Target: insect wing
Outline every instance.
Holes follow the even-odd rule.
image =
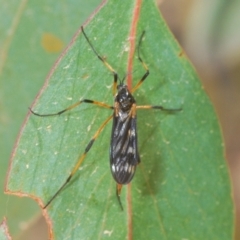
[[[122,184],[128,184],[132,179],[134,175],[137,165],[140,161],[137,145],[136,119],[136,116],[133,117],[130,113],[125,113],[115,114],[114,112],[113,121],[112,134],[111,138],[110,155],[110,161],[111,171],[114,178],[117,183]]]

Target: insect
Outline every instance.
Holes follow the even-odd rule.
[[[113,93],[115,96],[113,106],[98,101],[87,99],[83,99],[64,109],[56,113],[44,114],[37,113],[30,108],[31,113],[40,117],[47,117],[60,115],[84,103],[97,105],[97,106],[113,110],[113,114],[108,117],[102,124],[92,138],[85,149],[84,153],[82,154],[73,168],[70,174],[64,183],[45,205],[44,208],[48,206],[69,182],[79,168],[98,136],[110,120],[113,119],[112,128],[110,148],[110,169],[113,177],[116,182],[116,195],[121,208],[123,211],[123,208],[120,197],[122,186],[130,183],[134,176],[137,166],[140,162],[140,158],[138,150],[138,139],[136,115],[138,109],[155,109],[173,112],[181,110],[182,109],[167,109],[158,105],[155,106],[149,105],[138,106],[132,94],[136,91],[147,78],[150,72],[147,66],[140,56],[140,46],[145,33],[145,31],[143,31],[139,39],[137,47],[137,55],[138,59],[145,70],[145,72],[138,82],[131,91],[128,88],[124,83],[125,77],[122,79],[119,78],[118,74],[110,64],[104,58],[100,56],[84,31],[83,27],[81,27],[82,33],[93,52],[98,58],[113,75]]]

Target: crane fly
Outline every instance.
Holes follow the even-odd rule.
[[[168,109],[158,105],[144,105],[140,106],[136,104],[133,94],[147,78],[150,72],[147,66],[140,56],[140,46],[146,31],[143,31],[139,39],[137,47],[137,56],[139,61],[145,70],[143,75],[131,91],[124,82],[126,77],[120,79],[118,74],[110,64],[104,58],[100,56],[84,31],[83,27],[81,27],[82,33],[93,52],[98,58],[113,75],[113,85],[114,105],[111,106],[103,102],[87,99],[83,99],[56,113],[44,114],[37,113],[30,108],[31,113],[39,117],[47,117],[59,115],[76,107],[83,103],[96,105],[100,107],[113,110],[113,114],[108,117],[101,125],[89,142],[85,149],[84,153],[79,158],[66,180],[49,200],[44,207],[45,208],[50,204],[69,182],[81,165],[90,149],[101,132],[110,120],[113,119],[110,146],[110,169],[113,177],[116,182],[116,195],[121,208],[123,211],[123,208],[120,197],[122,186],[130,183],[134,176],[137,166],[140,162],[140,158],[138,148],[137,119],[137,115],[136,114],[138,109],[155,109],[172,112],[182,110],[180,109]]]

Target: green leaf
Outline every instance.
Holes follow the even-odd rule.
[[[111,127],[109,123],[93,145],[80,169],[63,191],[57,196],[47,209],[45,213],[52,228],[51,235],[58,239],[98,239],[106,237],[110,239],[123,239],[127,238],[142,239],[231,239],[233,232],[233,210],[229,177],[223,154],[223,145],[217,119],[212,106],[198,79],[194,70],[173,38],[152,1],[138,1],[134,2],[113,0],[103,4],[85,27],[86,33],[96,49],[119,74],[122,79],[127,73],[127,79],[133,78],[133,87],[143,75],[145,71],[135,56],[133,69],[130,61],[132,46],[128,42],[134,40],[136,46],[140,35],[145,29],[146,33],[141,46],[141,56],[149,67],[150,75],[134,95],[139,105],[161,105],[167,108],[182,108],[182,111],[171,114],[154,110],[138,110],[138,132],[141,161],[131,185],[123,189],[121,197],[125,211],[120,210],[115,194],[115,184],[109,169],[109,148]],[[14,152],[8,182],[8,191],[27,194],[37,199],[42,206],[49,200],[64,182],[88,143],[103,121],[113,113],[109,110],[82,103],[82,105],[58,117],[41,118],[29,114]],[[92,51],[82,34],[79,31],[75,38],[54,67],[51,73],[33,106],[33,110],[39,113],[55,113],[84,98],[91,99],[113,104],[112,90],[113,76]]]
[[[3,191],[6,180],[6,175],[13,146],[30,105],[42,85],[46,76],[62,50],[58,47],[58,52],[54,49],[49,48],[54,41],[63,43],[63,49],[71,39],[80,23],[85,21],[87,17],[96,7],[100,0],[74,0],[58,2],[57,5],[55,0],[43,0],[39,5],[39,0],[25,1],[12,0],[8,1],[0,0],[0,104],[0,151],[1,155],[0,170],[0,184],[2,191],[0,191],[0,220],[6,215],[11,233],[15,239],[24,231],[31,226],[30,221],[40,214],[41,209],[36,202],[29,198],[21,198],[4,194]]]

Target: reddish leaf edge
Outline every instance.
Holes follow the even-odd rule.
[[[2,222],[0,224],[0,228],[1,226],[4,230],[4,232],[6,236],[9,240],[12,240],[12,238],[9,231],[7,223],[7,219],[8,218],[4,217]]]

